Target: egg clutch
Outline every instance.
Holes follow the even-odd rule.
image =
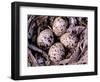
[[[70,65],[87,64],[88,62],[88,28],[88,18],[86,17],[82,17],[64,16],[52,16],[34,15],[28,15],[27,18],[27,29],[28,29],[27,33],[28,37],[27,38],[28,43],[27,50],[28,48],[27,57],[27,62],[28,66],[43,66],[60,65]]]

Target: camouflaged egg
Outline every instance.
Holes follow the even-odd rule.
[[[53,44],[54,40],[53,32],[49,29],[46,29],[41,32],[40,33],[37,39],[37,44],[40,48],[45,49],[47,49]]]
[[[58,17],[54,20],[53,27],[52,26],[53,30],[53,31],[56,36],[60,36],[66,32],[66,27],[68,24],[68,22],[63,19],[64,18]]]
[[[56,43],[50,47],[48,54],[50,56],[50,60],[54,63],[56,64],[57,62],[61,61],[63,57],[65,54],[65,50],[63,46],[59,41],[58,43]]]
[[[70,48],[74,48],[77,44],[78,39],[75,35],[68,33],[63,34],[60,38],[60,41],[65,47]]]

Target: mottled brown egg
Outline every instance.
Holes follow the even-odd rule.
[[[60,42],[58,42],[56,43],[50,47],[48,54],[50,56],[50,60],[54,63],[56,63],[60,61],[61,59],[62,61],[62,59],[65,54],[65,50],[63,46]]]
[[[52,26],[53,30],[53,31],[56,36],[60,36],[66,32],[66,27],[68,24],[68,22],[63,19],[64,18],[58,17],[54,20],[53,27]]]
[[[45,49],[47,49],[53,44],[54,40],[53,32],[49,29],[46,29],[42,31],[37,38],[37,44],[40,48]]]
[[[64,33],[66,34],[63,34],[60,38],[61,43],[66,47],[69,48],[74,48],[77,44],[78,38],[72,34],[68,33]]]

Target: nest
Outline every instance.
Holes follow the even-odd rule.
[[[61,61],[60,61],[56,64],[52,63],[48,54],[49,49],[46,49],[46,50],[42,48],[37,45],[37,38],[41,32],[42,31],[46,29],[51,29],[52,31],[52,28],[55,18],[59,17],[57,16],[46,16],[32,15],[28,15],[27,21],[28,23],[28,33],[27,31],[28,35],[28,51],[27,55],[28,54],[27,58],[28,60],[28,66],[42,66],[59,65],[67,65],[74,64],[72,65],[77,64],[77,65],[80,64],[87,64],[88,62],[88,56],[87,52],[88,48],[88,36],[87,34],[88,30],[87,26],[88,22],[88,18],[86,17],[66,17],[62,16],[61,18],[62,18],[66,21],[68,21],[68,25],[66,26],[67,30],[66,28],[66,34],[67,32],[73,34],[71,35],[75,35],[78,39],[76,47],[72,48],[68,48],[64,47],[65,49],[65,55]],[[60,42],[59,37],[58,37],[54,35],[54,43],[59,42]],[[81,27],[86,27],[84,28],[79,28]]]

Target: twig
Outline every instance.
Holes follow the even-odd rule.
[[[48,25],[48,28],[52,31],[53,31],[51,27]]]
[[[28,44],[28,47],[34,51],[41,53],[43,56],[44,57],[45,57],[47,61],[46,60],[46,65],[49,65],[50,63],[49,57],[47,53],[44,51],[35,46],[31,44],[32,45]]]
[[[41,31],[41,26],[39,26],[37,31],[38,33],[38,37]]]
[[[30,22],[36,17],[34,16],[30,16],[28,20],[28,25],[30,25]]]
[[[65,64],[63,65],[75,63],[78,59],[77,58],[79,55],[80,51],[79,46],[79,42],[76,48],[76,52],[75,50],[74,52],[69,59],[65,59],[59,62],[59,64]]]
[[[88,60],[87,50],[77,63],[78,64],[85,64],[89,61]]]
[[[32,66],[38,66],[38,64],[35,58],[31,52],[32,51],[28,50],[28,56],[29,60],[28,58],[29,62],[31,62]]]
[[[80,54],[80,50],[79,45],[80,47],[80,43],[79,42],[76,48],[76,50],[72,55],[68,63],[69,64],[71,64],[78,61],[78,57]]]

